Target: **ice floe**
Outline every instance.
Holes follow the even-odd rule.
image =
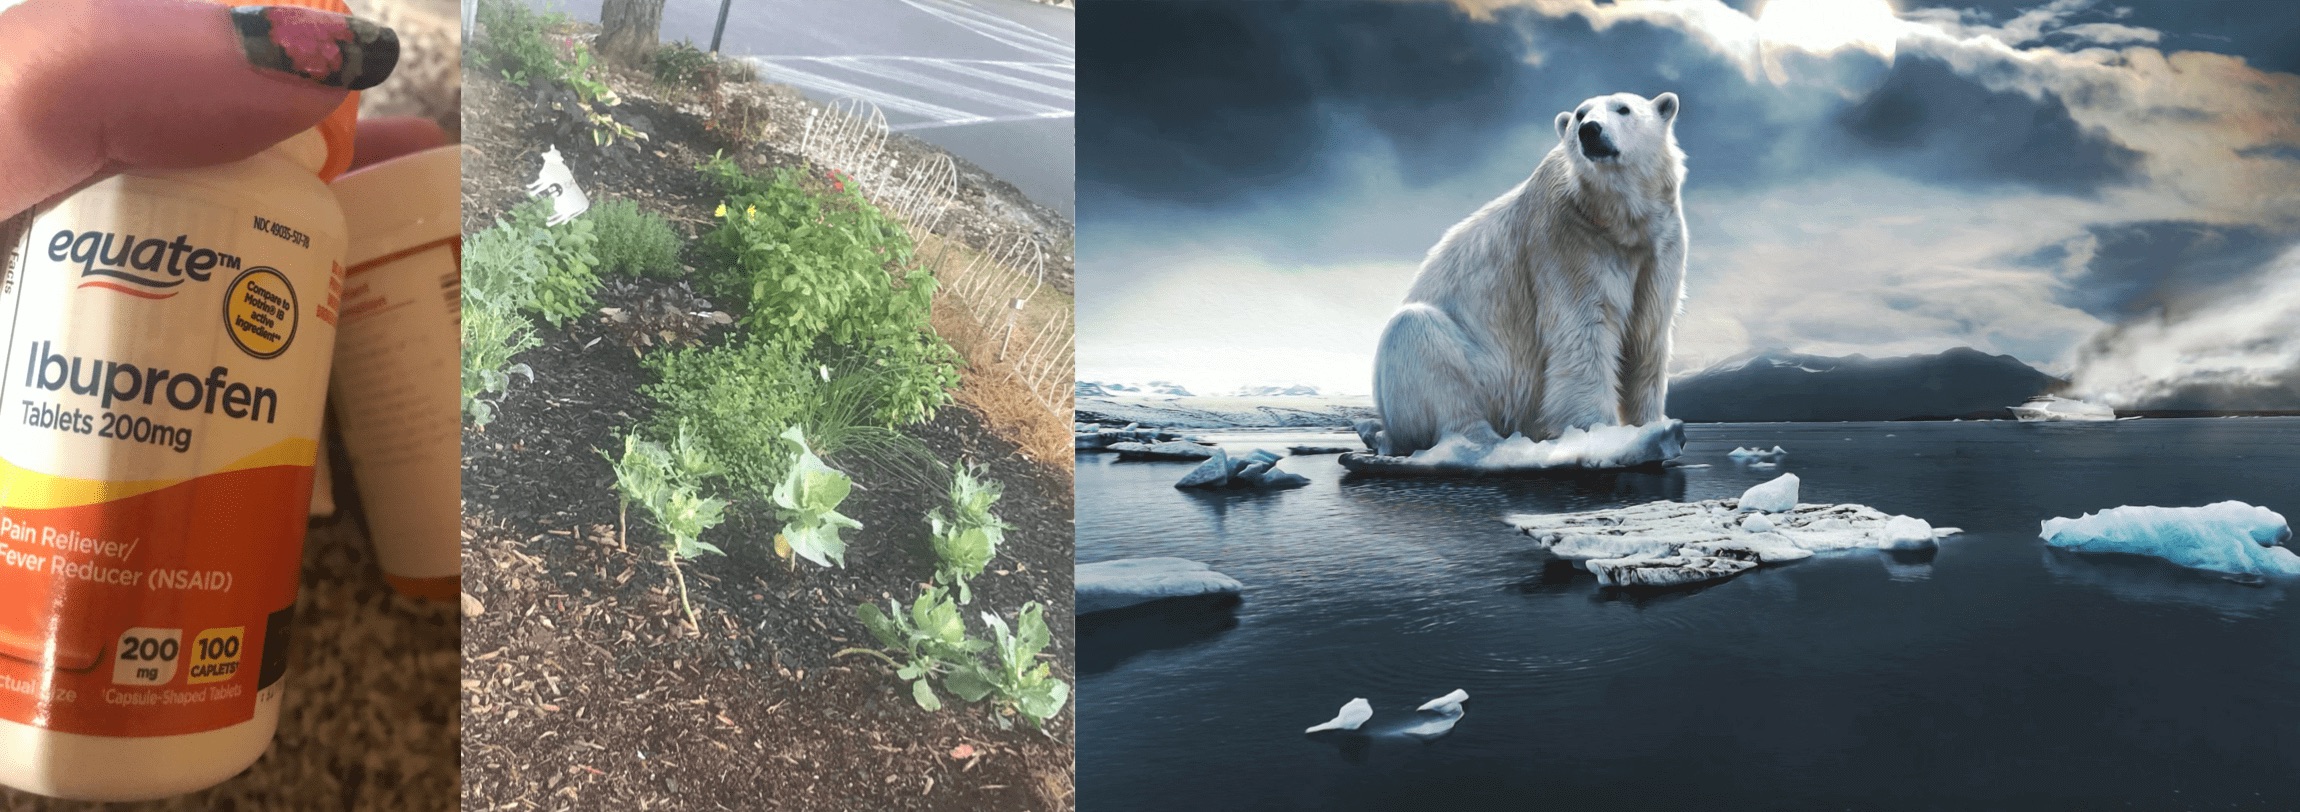
[[[1363,473],[1414,475],[1458,473],[1525,473],[1566,469],[1617,469],[1659,464],[1680,456],[1684,445],[1683,423],[1672,418],[1641,426],[1604,426],[1568,429],[1558,438],[1536,442],[1519,433],[1504,439],[1487,430],[1481,435],[1447,435],[1436,446],[1402,457],[1363,452],[1345,454],[1340,461],[1346,468]]]
[[[1372,717],[1372,709],[1369,701],[1363,698],[1354,698],[1344,705],[1333,719],[1306,729],[1305,734],[1331,730],[1356,730]]]
[[[1431,740],[1445,735],[1450,732],[1465,714],[1460,705],[1456,704],[1419,718],[1413,723],[1396,731],[1398,734],[1424,740]]]
[[[1571,513],[1510,515],[1504,519],[1559,559],[1578,560],[1606,586],[1673,586],[1727,578],[1759,565],[1802,559],[1819,552],[1853,549],[1906,550],[1931,546],[1937,539],[1962,532],[1955,528],[1936,528],[1919,518],[1891,515],[1860,504],[1793,504],[1770,514],[1742,514],[1742,499],[1721,499],[1687,503],[1662,501],[1624,507]]]
[[[2053,518],[2042,522],[2041,535],[2051,546],[2080,552],[2136,554],[2157,557],[2185,567],[2249,576],[2300,576],[2300,554],[2279,545],[2292,538],[2293,531],[2283,516],[2271,510],[2237,501],[2225,501],[2201,507],[2122,506],[2073,518]]]
[[[1117,452],[1122,460],[1172,460],[1183,461],[1208,459],[1214,452],[1216,447],[1185,441],[1164,441],[1155,443],[1123,442],[1111,444],[1105,449]]]
[[[1175,557],[1152,557],[1115,560],[1077,565],[1075,572],[1075,615],[1123,608],[1159,600],[1214,595],[1236,595],[1242,591],[1242,583],[1199,562]]]

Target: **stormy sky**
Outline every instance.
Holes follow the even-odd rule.
[[[1296,382],[1352,394],[1369,391],[1372,347],[1420,259],[1445,228],[1525,178],[1555,142],[1550,119],[1588,97],[1620,91],[1681,95],[1677,138],[1688,155],[1689,301],[1677,327],[1674,371],[1685,373],[1754,349],[1886,356],[1970,346],[2073,377],[2085,394],[2128,405],[2300,405],[2300,2],[1920,2],[1913,0],[1473,0],[1419,2],[1090,2],[1078,12],[1078,374],[1083,381],[1174,381],[1201,393]]]

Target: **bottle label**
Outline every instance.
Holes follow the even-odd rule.
[[[17,237],[0,292],[0,563],[0,719],[68,733],[137,738],[203,732],[247,722],[284,672],[342,277],[342,223],[335,213],[276,212],[247,195],[165,179],[124,176],[101,182],[34,216]]]

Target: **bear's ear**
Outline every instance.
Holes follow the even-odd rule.
[[[1679,109],[1679,98],[1672,92],[1665,92],[1654,98],[1654,108],[1656,112],[1664,122],[1672,123]]]
[[[1554,122],[1557,135],[1560,139],[1564,138],[1568,132],[1573,120],[1574,114],[1570,111],[1559,113]]]

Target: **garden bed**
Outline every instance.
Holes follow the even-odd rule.
[[[736,498],[725,524],[704,536],[727,553],[681,563],[699,631],[690,625],[664,554],[666,538],[634,508],[620,516],[616,473],[607,456],[648,414],[651,371],[615,327],[594,316],[536,330],[541,344],[514,357],[534,373],[514,380],[484,430],[467,426],[464,439],[465,589],[478,605],[464,627],[465,806],[478,809],[1069,809],[1074,715],[1066,707],[1041,730],[948,697],[942,711],[924,711],[881,659],[836,653],[848,647],[878,648],[856,615],[857,604],[910,603],[935,569],[927,516],[946,495],[877,477],[868,460],[830,460],[854,475],[857,489],[837,510],[857,520],[842,569],[775,557],[773,513],[756,498]],[[476,68],[469,73],[464,190],[466,230],[484,229],[522,199],[544,145],[556,143],[592,201],[628,200],[665,217],[689,240],[713,228],[722,194],[695,167],[723,150],[754,172],[807,162],[768,143],[739,145],[626,75],[609,78],[624,100],[617,116],[651,137],[616,161],[588,142],[568,143],[533,94]],[[1025,602],[1043,601],[1052,643],[1043,656],[1063,681],[1072,679],[1072,492],[1067,469],[1019,453],[961,399],[901,431],[946,463],[973,462],[1006,488],[996,514],[1011,526],[964,612],[971,632],[981,629],[980,611],[1011,618]],[[603,275],[595,306],[633,310],[676,280]],[[729,341],[735,326],[705,330],[706,347]],[[690,268],[702,259],[691,241],[681,257]]]

